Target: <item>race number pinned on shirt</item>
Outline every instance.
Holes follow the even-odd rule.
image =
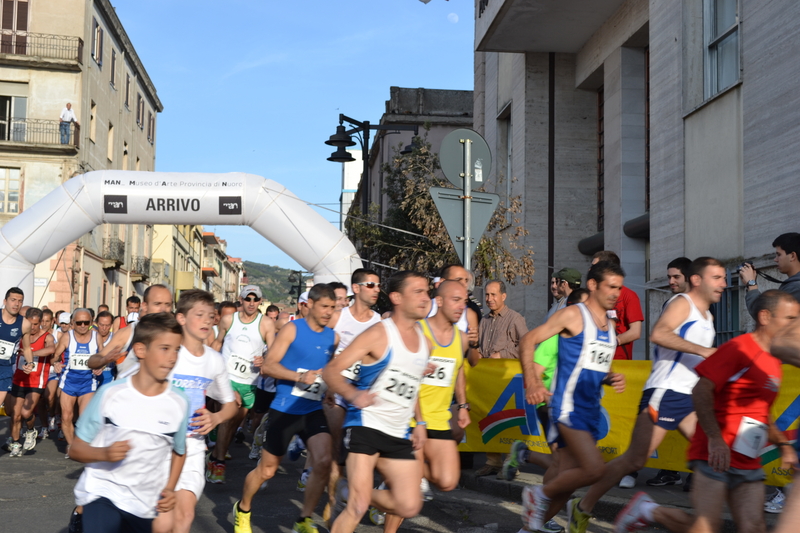
[[[761,448],[767,445],[768,425],[752,418],[743,416],[731,449],[739,453],[748,457],[755,458],[759,458]]]
[[[350,367],[344,370],[341,373],[342,376],[352,381],[358,381],[360,378],[361,365],[362,361],[357,361]]]
[[[70,354],[69,361],[69,370],[83,370],[87,371],[91,370],[88,366],[88,361],[92,354]]]
[[[395,367],[391,367],[386,370],[386,379],[382,381],[382,386],[377,395],[382,399],[406,408],[412,405],[416,399],[421,379],[420,376],[414,375]]]
[[[431,374],[425,375],[423,384],[440,387],[449,387],[452,383],[455,372],[455,368],[456,360],[451,358],[441,357],[430,357],[429,362],[436,366],[436,370]]]
[[[615,352],[616,346],[609,343],[597,340],[591,340],[587,346],[587,351],[588,357],[584,366],[585,369],[604,373],[609,373]]]
[[[9,360],[13,356],[16,351],[17,344],[4,340],[0,340],[0,360]]]
[[[245,380],[253,378],[252,364],[252,360],[232,353],[227,362],[227,368],[229,375]]]
[[[327,386],[322,379],[321,375],[317,375],[315,381],[310,384],[306,384],[301,382],[296,382],[291,392],[292,396],[300,397],[312,401],[321,401],[324,395],[327,390]],[[298,367],[297,372],[301,374],[309,370]]]

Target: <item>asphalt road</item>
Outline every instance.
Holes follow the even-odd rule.
[[[66,533],[70,513],[74,505],[72,490],[82,470],[82,465],[64,458],[65,443],[49,439],[38,443],[35,449],[18,458],[11,458],[5,450],[0,453],[0,531],[28,531],[36,533]],[[517,501],[465,489],[445,493],[436,492],[434,500],[425,504],[421,515],[404,523],[400,531],[471,533],[515,533],[521,528],[520,515],[521,507]],[[302,493],[295,491],[303,460],[293,463],[285,459],[282,467],[266,489],[258,494],[254,502],[252,525],[255,532],[289,532],[302,504]],[[233,459],[228,462],[227,483],[219,485],[208,484],[198,506],[192,532],[232,532],[231,507],[239,497],[244,477],[255,463],[247,458],[248,447],[244,444],[235,444],[231,451]],[[589,530],[593,533],[613,531],[611,524],[600,520],[593,520]],[[378,533],[383,529],[373,526],[366,517],[358,528],[357,533]],[[4,442],[8,433],[9,418],[3,416],[0,420],[0,442]],[[565,522],[563,514],[556,519],[564,526]],[[321,518],[316,515],[317,524],[322,524]]]

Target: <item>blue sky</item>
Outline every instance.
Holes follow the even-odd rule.
[[[336,203],[340,192],[341,165],[325,161],[334,149],[324,144],[337,125],[339,112],[359,120],[378,121],[384,110],[390,86],[470,90],[473,86],[473,2],[469,0],[432,0],[427,5],[417,0],[313,0],[309,1],[245,0],[208,1],[204,0],[117,0],[113,5],[157,89],[165,108],[158,118],[156,171],[230,172],[239,171],[262,175],[285,185],[301,198],[314,203]],[[293,260],[248,227],[218,226],[208,228],[227,240],[229,255],[285,267],[297,267]],[[337,221],[337,214],[321,211],[326,220]]]

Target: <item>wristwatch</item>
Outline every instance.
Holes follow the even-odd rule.
[[[458,407],[460,409],[465,409],[468,411],[470,411],[470,404],[468,403],[462,403],[464,404],[459,404]]]
[[[757,286],[757,281],[754,279],[747,281],[746,286],[749,288],[747,289]]]

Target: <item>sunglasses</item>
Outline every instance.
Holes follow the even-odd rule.
[[[91,321],[75,321],[75,325],[78,326],[87,326],[91,324]]]
[[[375,288],[378,284],[375,282],[358,282],[357,285],[360,285],[365,287],[369,289],[371,289]]]
[[[261,301],[261,298],[253,297],[248,297],[243,299],[243,301],[248,302],[257,302]]]

